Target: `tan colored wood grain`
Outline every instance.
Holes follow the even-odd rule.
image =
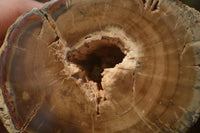
[[[10,123],[6,128],[11,132],[20,132],[24,131],[41,133],[46,132],[60,133],[64,132],[83,133],[161,133],[185,132],[195,123],[199,116],[200,91],[199,87],[199,64],[200,36],[199,12],[171,0],[111,0],[107,1],[101,0],[96,1],[90,0],[77,0],[71,1],[57,0],[46,4],[40,11],[35,9],[19,19],[10,29],[1,51],[1,67],[0,75],[2,79],[1,84],[3,99],[0,104],[5,110],[0,113],[4,122]],[[4,113],[9,117],[3,117]]]

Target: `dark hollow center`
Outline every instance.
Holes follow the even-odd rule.
[[[112,44],[110,45],[104,45],[100,47],[97,48],[91,52],[86,55],[83,55],[86,57],[85,60],[73,59],[72,60],[75,64],[79,65],[82,70],[86,72],[86,76],[87,76],[89,80],[96,82],[97,82],[99,91],[101,88],[102,90],[101,83],[102,76],[101,74],[104,70],[106,68],[112,68],[117,64],[121,62],[125,56],[125,55],[121,50],[120,48]]]

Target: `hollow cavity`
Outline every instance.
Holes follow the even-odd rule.
[[[87,47],[87,49],[83,48],[81,49],[83,50],[72,52],[73,53],[69,54],[70,58],[70,61],[74,63],[79,66],[81,70],[85,72],[86,75],[88,80],[96,82],[99,90],[103,90],[102,86],[101,85],[101,81],[102,77],[101,73],[103,72],[105,68],[112,68],[116,66],[114,65],[121,63],[125,55],[118,46],[108,41],[102,40],[97,40],[99,41],[94,41],[89,44],[83,46]],[[76,54],[79,54],[79,56],[76,56]]]

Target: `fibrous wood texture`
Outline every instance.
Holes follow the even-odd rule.
[[[12,133],[16,132],[51,133],[153,133],[160,132],[165,133],[184,132],[195,123],[199,116],[200,108],[200,71],[199,67],[200,63],[200,16],[198,12],[176,1],[170,0],[58,0],[47,3],[41,10],[35,9],[19,18],[15,24],[10,28],[1,50],[0,79],[1,90],[0,93],[0,115],[8,131]]]

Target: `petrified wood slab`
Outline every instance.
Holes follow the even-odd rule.
[[[169,0],[57,0],[47,3],[41,10],[35,9],[20,17],[12,27],[10,28],[1,50],[0,67],[0,115],[7,129],[11,133],[23,132],[40,133],[157,133],[184,132],[195,123],[199,116],[200,106],[200,13],[176,1]]]

